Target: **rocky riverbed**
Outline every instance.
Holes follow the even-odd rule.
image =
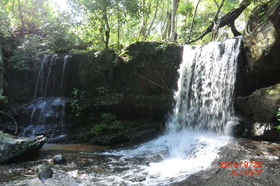
[[[149,167],[152,162],[160,162],[165,158],[159,154],[144,154],[143,156],[127,157],[119,156],[110,152],[117,151],[104,147],[80,144],[56,145],[47,144],[41,150],[38,156],[28,161],[4,165],[0,165],[0,184],[9,186],[20,185],[98,185],[158,185],[158,182],[147,182],[147,179],[153,179],[144,171],[145,167]],[[165,185],[205,185],[209,186],[240,185],[275,186],[280,185],[280,152],[279,143],[274,143],[263,141],[254,141],[246,139],[233,139],[225,146],[221,148],[218,156],[212,163],[208,169],[186,177],[185,178],[179,177],[168,178],[169,180]],[[50,166],[54,173],[53,177],[42,183],[37,176],[37,167],[46,161],[50,162]],[[50,161],[55,154],[62,154],[68,161],[64,164],[52,164]]]

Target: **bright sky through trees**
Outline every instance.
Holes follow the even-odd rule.
[[[67,0],[52,0],[54,3],[58,5],[58,6],[62,11],[67,9]]]

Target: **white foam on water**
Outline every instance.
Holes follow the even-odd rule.
[[[121,157],[125,161],[130,158],[133,159],[141,157],[153,162],[146,165],[141,164],[129,165],[130,169],[119,174],[107,177],[106,180],[113,181],[116,183],[125,183],[131,185],[166,185],[186,179],[190,175],[211,167],[211,163],[217,156],[220,148],[226,145],[231,139],[231,137],[218,135],[213,132],[197,132],[188,128],[177,133],[172,133],[166,134],[150,142],[143,144],[138,147],[133,149],[114,151],[110,153],[108,151],[105,155],[112,155]],[[155,157],[160,157],[158,162]]]

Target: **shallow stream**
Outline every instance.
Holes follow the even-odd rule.
[[[187,144],[188,152],[174,152],[170,153],[169,144],[164,144],[166,136],[138,146],[128,148],[112,149],[105,147],[96,146],[81,144],[46,144],[37,156],[27,161],[0,166],[0,184],[10,186],[37,185],[55,185],[59,186],[66,185],[70,186],[79,185],[97,186],[118,185],[135,185],[139,186],[150,185],[156,186],[169,185],[253,185],[268,185],[275,186],[280,185],[280,151],[279,144],[274,143],[254,141],[245,139],[230,139],[227,137],[215,137],[210,134],[204,134],[188,143],[185,141],[177,145]],[[61,154],[67,159],[67,163],[63,164],[52,164],[50,165],[54,173],[53,177],[42,183],[37,176],[37,167],[46,161],[51,162],[52,157],[57,154]],[[262,162],[262,167],[255,168],[252,166],[248,168],[242,166],[238,167],[231,166],[221,167],[221,162],[243,162],[251,162],[255,161]],[[241,174],[237,176],[231,175],[233,170],[242,171],[246,169],[263,170],[259,175],[247,175]],[[217,149],[217,141],[221,144]],[[185,157],[182,158],[181,153],[185,153]]]

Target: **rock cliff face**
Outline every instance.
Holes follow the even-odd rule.
[[[243,65],[240,71],[241,83],[242,84],[239,88],[239,96],[236,100],[236,112],[247,120],[247,130],[249,131],[249,135],[256,133],[256,131],[252,131],[259,122],[266,122],[271,123],[271,126],[279,125],[276,119],[276,113],[280,105],[280,54],[279,50],[280,46],[280,2],[274,0],[271,4],[267,3],[254,10],[252,15],[249,17],[249,21],[244,39],[245,56],[247,60],[243,61]],[[276,130],[274,128],[270,127],[272,130]],[[266,14],[261,14],[262,11]]]
[[[247,31],[244,37],[243,42],[244,40],[245,54],[247,59],[242,70],[243,77],[242,80],[243,85],[242,90],[242,95],[249,95],[254,91],[259,88],[270,86],[280,82],[280,54],[279,50],[280,46],[280,14],[279,16],[280,8],[280,3],[275,0],[275,3],[270,5],[266,4],[255,10],[249,18],[247,27]]]
[[[162,118],[170,107],[173,95],[173,91],[176,87],[176,83],[178,75],[177,70],[181,61],[182,48],[179,45],[154,42],[136,42],[125,49],[125,52],[118,56],[113,52],[97,51],[84,54],[75,54],[70,57],[69,62],[74,61],[79,64],[78,69],[80,88],[88,92],[91,96],[88,103],[94,107],[98,108],[101,112],[110,112],[115,113],[120,117],[125,119],[142,118]]]

